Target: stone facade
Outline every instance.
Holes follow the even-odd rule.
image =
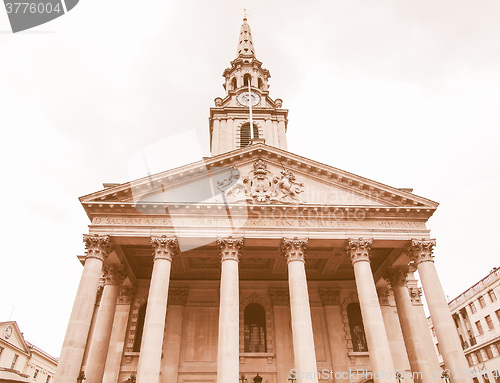
[[[139,180],[109,187],[79,199],[92,222],[84,239],[88,254],[80,259],[84,267],[61,356],[56,383],[68,383],[84,372],[88,383],[137,381],[141,383],[235,383],[239,381],[274,383],[397,381],[396,373],[426,372],[427,376],[413,380],[431,382],[431,372],[440,373],[421,304],[413,284],[409,264],[418,268],[428,303],[442,325],[438,336],[446,345],[443,351],[446,364],[455,369],[467,366],[450,316],[441,309],[446,303],[432,259],[434,243],[426,226],[438,204],[408,191],[387,186],[311,160],[286,151],[287,110],[281,108],[282,100],[269,98],[268,82],[269,73],[256,58],[250,28],[244,19],[240,34],[237,57],[224,72],[226,97],[215,99],[215,107],[210,109],[210,130],[212,157]],[[453,375],[453,383],[469,381]],[[361,370],[355,378],[349,370]]]
[[[0,322],[0,382],[7,382],[52,383],[56,371],[57,363],[57,359],[48,354],[34,345],[24,340],[24,337],[15,321],[9,321],[7,322]]]
[[[467,372],[475,383],[487,383],[500,382],[500,268],[494,268],[486,277],[449,302],[448,306],[469,365]],[[432,318],[428,317],[428,322],[440,363],[443,364],[440,345],[437,337]]]

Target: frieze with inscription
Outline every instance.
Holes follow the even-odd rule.
[[[391,221],[376,221],[372,220],[346,221],[337,220],[275,219],[254,219],[200,218],[159,218],[145,217],[137,218],[115,217],[95,217],[92,221],[92,225],[105,226],[133,226],[142,227],[147,226],[162,227],[198,227],[202,226],[207,227],[248,227],[294,228],[298,227],[307,228],[362,228],[385,229],[393,229],[426,230],[425,223],[421,222]]]

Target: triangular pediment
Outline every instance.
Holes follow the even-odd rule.
[[[0,322],[0,338],[4,342],[8,343],[16,349],[26,354],[29,354],[29,349],[19,328],[15,321],[11,321],[7,322]]]
[[[381,209],[411,209],[428,210],[430,216],[438,204],[432,201],[415,195],[408,191],[395,188],[370,180],[262,143],[258,143],[247,147],[212,157],[174,169],[96,192],[80,198],[84,207],[99,204],[160,203],[246,203],[256,205],[366,207]]]

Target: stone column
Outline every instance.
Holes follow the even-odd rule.
[[[181,338],[184,309],[188,296],[188,288],[171,288],[169,291],[168,303],[169,301],[166,320],[166,330],[163,348],[163,357],[161,365],[161,371],[160,382],[163,383],[178,382],[178,375],[179,359],[182,339]]]
[[[87,339],[81,370],[85,372],[86,365],[87,363],[90,346],[92,342],[92,336],[94,332],[97,315],[100,305],[104,284],[102,277],[99,283],[96,300],[92,316],[92,319],[89,331],[89,335]]]
[[[54,379],[54,383],[62,383],[75,382],[79,375],[82,363],[91,322],[104,260],[106,259],[111,249],[109,243],[109,236],[89,235],[84,235],[84,241],[86,245],[86,259],[67,329]]]
[[[280,119],[278,122],[279,137],[280,145],[279,147],[284,150],[287,150],[286,131],[285,121],[284,119]]]
[[[220,296],[219,319],[218,346],[217,371],[217,383],[231,383],[238,382],[239,378],[239,277],[238,266],[241,249],[243,245],[243,238],[229,238],[217,238],[217,244],[221,258],[221,273]]]
[[[374,382],[396,382],[394,367],[387,335],[370,264],[369,253],[372,243],[372,239],[363,239],[361,238],[356,240],[350,239],[347,248],[347,252],[353,264],[356,284],[360,306],[372,368]]]
[[[92,336],[92,341],[89,350],[89,354],[85,369],[86,383],[102,383],[102,381],[109,344],[118,295],[120,287],[125,277],[122,265],[105,266],[104,273],[105,284],[103,290],[100,306],[97,315],[95,327]]]
[[[222,118],[219,122],[219,129],[220,133],[219,134],[219,140],[218,149],[219,153],[224,153],[232,150],[232,148],[231,147],[227,147],[227,133],[228,135],[227,128],[227,123],[226,119]]]
[[[213,124],[212,143],[211,141],[212,147],[212,153],[217,154],[221,153],[220,152],[220,125],[220,121],[218,118],[214,118],[213,120]]]
[[[393,291],[400,323],[405,343],[407,353],[411,369],[414,374],[413,378],[416,383],[422,382],[429,383],[433,382],[432,375],[432,367],[427,359],[425,344],[420,336],[418,319],[415,315],[406,282],[408,271],[408,266],[392,267],[387,269],[383,278],[390,282]]]
[[[468,364],[464,355],[455,325],[451,316],[447,301],[437,274],[432,255],[433,249],[435,245],[435,240],[428,240],[424,239],[420,240],[413,239],[408,254],[414,261],[417,266],[420,278],[439,344],[440,350],[444,360],[445,368],[450,370],[451,374],[450,379],[452,383],[470,382],[470,379],[463,372],[468,370]]]
[[[269,294],[273,307],[274,326],[275,332],[274,337],[275,341],[277,376],[277,382],[287,382],[290,375],[290,371],[293,367],[293,349],[292,334],[290,330],[290,301],[288,288],[269,288]]]
[[[292,239],[283,239],[282,251],[287,260],[291,315],[295,369],[297,373],[297,383],[317,383],[317,368],[310,307],[305,266],[305,250],[308,243],[308,239],[300,239],[296,237]]]
[[[130,313],[131,302],[134,290],[129,287],[122,287],[118,296],[117,303],[109,345],[102,383],[115,383],[118,381],[122,357],[126,338],[128,321]]]
[[[341,308],[340,305],[340,289],[320,288],[319,292],[325,311],[331,356],[333,371],[341,374],[349,370],[349,366],[348,351],[346,346],[344,328]],[[334,376],[334,382],[349,382],[348,377],[338,379],[338,378]]]
[[[440,365],[431,333],[428,326],[427,315],[424,310],[421,297],[422,293],[422,289],[418,286],[418,282],[413,273],[418,269],[413,262],[409,264],[409,271],[407,279],[407,284],[408,290],[413,307],[415,317],[417,318],[420,337],[424,345],[426,352],[428,362],[431,367],[431,369],[434,373],[433,377],[439,377],[441,372]]]
[[[274,139],[274,135],[273,131],[272,122],[271,118],[266,118],[265,123],[265,133],[264,135],[266,140],[266,144],[270,145],[271,146],[277,146]]]
[[[389,287],[377,288],[377,293],[379,298],[379,302],[386,331],[394,367],[394,370],[402,373],[406,371],[411,370],[407,355],[402,332],[397,311],[396,306],[392,298],[393,294]]]
[[[167,307],[167,303],[171,266],[173,256],[178,253],[178,243],[176,237],[168,237],[164,236],[152,236],[151,241],[154,251],[153,250],[154,258],[153,269],[148,297],[143,334],[140,351],[137,374],[137,381],[140,383],[158,383],[159,380],[163,340]]]

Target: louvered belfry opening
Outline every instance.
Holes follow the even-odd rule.
[[[249,145],[251,141],[250,129],[250,125],[249,123],[245,123],[245,124],[241,126],[240,133],[240,149]],[[258,126],[254,124],[253,126],[253,130],[254,138],[259,138],[259,130]]]

